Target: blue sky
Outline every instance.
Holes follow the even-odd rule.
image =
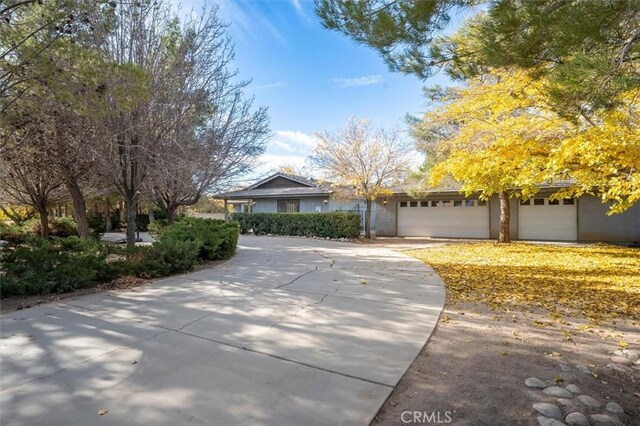
[[[235,64],[239,69],[241,78],[253,80],[247,93],[255,96],[256,106],[268,106],[273,136],[261,161],[262,165],[253,175],[262,173],[286,163],[302,166],[312,151],[314,132],[337,129],[352,115],[369,119],[377,125],[388,128],[398,125],[405,129],[404,118],[407,113],[417,114],[425,108],[421,90],[424,84],[416,77],[389,72],[385,63],[373,50],[356,44],[346,36],[323,28],[313,10],[313,2],[308,0],[224,0],[219,2],[221,17],[230,24],[229,32],[235,42],[236,58]],[[201,9],[202,0],[181,1],[181,13]],[[429,84],[449,85],[449,80],[443,75],[430,79]]]

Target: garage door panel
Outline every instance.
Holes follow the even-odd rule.
[[[406,236],[444,237],[465,238],[489,238],[489,210],[486,205],[482,206],[475,205],[471,207],[467,206],[459,207],[398,207],[398,236]]]
[[[533,205],[533,202],[526,205],[520,205],[518,211],[518,235],[519,239],[573,241],[577,240],[577,209],[575,204],[561,204],[553,205],[549,204],[549,200],[545,198],[544,205]]]

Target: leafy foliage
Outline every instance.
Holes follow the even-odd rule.
[[[640,257],[638,249],[603,245],[583,247],[568,247],[519,243],[508,245],[501,245],[490,243],[462,243],[406,252],[433,267],[445,282],[449,300],[453,302],[482,302],[495,309],[507,310],[514,306],[532,310],[544,309],[552,315],[566,315],[586,318],[593,321],[614,320],[617,316],[636,320],[640,319]]]
[[[257,235],[273,234],[278,235],[317,237],[326,238],[356,238],[360,235],[361,225],[361,218],[358,213],[348,212],[331,212],[327,213],[234,213],[231,218],[239,223],[241,233],[245,234],[252,230]]]
[[[316,9],[325,27],[342,32],[358,43],[367,45],[378,51],[392,70],[415,74],[424,79],[431,77],[443,68],[454,77],[464,79],[484,74],[489,68],[518,67],[528,70],[533,77],[544,75],[548,78],[554,109],[562,113],[582,111],[586,105],[593,109],[608,108],[614,105],[611,101],[623,92],[640,85],[638,62],[640,58],[640,2],[590,0],[578,1],[498,0],[483,2],[475,0],[434,0],[430,1],[396,0],[351,1],[335,0],[316,0]],[[453,15],[466,11],[472,16],[454,34],[445,34]]]
[[[108,253],[104,246],[94,240],[82,240],[77,237],[55,238],[48,240],[37,237],[28,237],[24,243],[3,248],[0,254],[0,263],[2,267],[2,276],[0,280],[0,292],[2,297],[6,297],[19,294],[38,294],[67,292],[112,278],[109,272],[106,261]]]
[[[202,260],[216,260],[225,259],[231,257],[236,251],[239,232],[239,227],[237,223],[233,223],[227,224],[222,220],[191,218],[185,218],[166,227],[163,231],[158,240],[158,244],[166,244],[170,246],[175,243],[183,241],[191,241],[197,243],[198,250],[197,257]]]
[[[631,89],[614,100],[618,107],[594,112],[590,117],[575,121],[566,119],[555,111],[546,92],[546,80],[533,78],[523,70],[493,70],[490,74],[470,80],[467,87],[451,90],[441,106],[426,114],[422,121],[415,122],[413,129],[420,149],[436,160],[433,166],[425,170],[430,185],[435,186],[450,176],[461,184],[461,190],[467,194],[479,191],[486,197],[507,190],[511,196],[529,198],[537,192],[540,184],[560,180],[571,182],[570,188],[557,193],[556,197],[576,197],[586,193],[599,195],[603,202],[611,202],[610,213],[621,213],[640,199],[640,140],[638,103],[640,91]]]
[[[0,251],[0,297],[27,294],[62,293],[112,280],[118,277],[131,275],[144,278],[151,278],[191,271],[198,261],[220,260],[232,257],[236,250],[239,231],[237,224],[226,224],[222,221],[199,219],[189,219],[167,227],[162,236],[151,246],[139,246],[130,248],[104,245],[94,240],[83,240],[77,237],[44,239],[36,236],[23,236],[11,240]]]
[[[485,197],[507,190],[514,192],[516,188],[525,199],[531,197],[538,189],[538,185],[548,178],[546,163],[551,150],[564,133],[565,123],[548,106],[542,81],[532,80],[524,71],[495,71],[491,75],[471,80],[469,86],[455,91],[443,106],[425,115],[424,119],[414,127],[414,133],[428,144],[434,129],[455,125],[456,130],[447,132],[445,138],[436,142],[436,153],[443,159],[430,170],[431,185],[436,185],[449,175],[462,184],[462,189],[467,195],[480,190]]]

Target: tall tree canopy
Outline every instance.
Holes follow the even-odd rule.
[[[509,242],[509,199],[513,197],[529,198],[537,192],[540,184],[549,178],[547,167],[549,155],[566,130],[567,125],[547,104],[542,82],[532,80],[522,71],[495,71],[480,78],[472,79],[466,88],[450,90],[447,98],[443,99],[444,105],[426,114],[423,120],[415,124],[414,131],[424,152],[435,154],[440,159],[429,172],[430,184],[437,185],[448,176],[461,183],[461,191],[468,195],[478,192],[485,198],[498,194],[501,202],[501,227],[499,241]],[[433,134],[443,135],[434,139]]]
[[[562,180],[570,186],[556,193],[556,197],[572,197],[584,194],[595,194],[610,205],[610,213],[622,212],[640,199],[640,135],[638,128],[638,105],[640,90],[635,89],[624,93],[614,100],[617,106],[591,115],[590,119],[568,120],[556,112],[547,94],[545,80],[534,79],[525,71],[501,69],[470,80],[464,88],[449,89],[440,106],[429,112],[422,119],[413,124],[413,131],[418,140],[418,148],[434,159],[431,166],[421,171],[428,176],[424,180],[433,187],[449,176],[461,184],[461,191],[469,195],[479,191],[484,198],[498,193],[501,203],[501,241],[508,241],[509,198],[531,198],[539,189],[541,184]]]
[[[484,73],[487,69],[514,66],[522,67],[538,75],[546,75],[551,94],[556,101],[555,109],[583,110],[585,102],[591,107],[611,107],[611,98],[640,84],[640,0],[590,0],[576,1],[554,0],[432,0],[426,1],[404,0],[316,0],[317,13],[326,27],[339,31],[377,50],[393,70],[415,74],[426,79],[443,68],[455,78],[465,78]],[[454,15],[462,12],[477,13],[472,19],[462,24],[457,33],[448,36],[443,33]]]

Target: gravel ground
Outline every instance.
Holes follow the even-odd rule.
[[[593,327],[574,319],[563,318],[538,322],[545,315],[514,310],[508,313],[493,311],[479,303],[466,303],[455,306],[447,305],[435,332],[373,421],[373,425],[439,424],[464,425],[537,425],[538,421],[532,406],[537,402],[551,402],[563,408],[562,417],[574,410],[581,410],[587,415],[605,413],[604,404],[612,401],[621,405],[625,412],[617,417],[623,425],[640,425],[640,366],[631,366],[626,374],[607,367],[615,350],[628,343],[630,348],[640,348],[640,328],[637,323],[619,321],[608,326]],[[600,409],[589,410],[573,399],[574,406],[566,408],[559,404],[556,397],[544,394],[541,389],[528,388],[524,382],[529,377],[539,378],[549,386],[557,383],[562,387],[572,384],[577,385],[582,393],[594,398],[603,405]]]

